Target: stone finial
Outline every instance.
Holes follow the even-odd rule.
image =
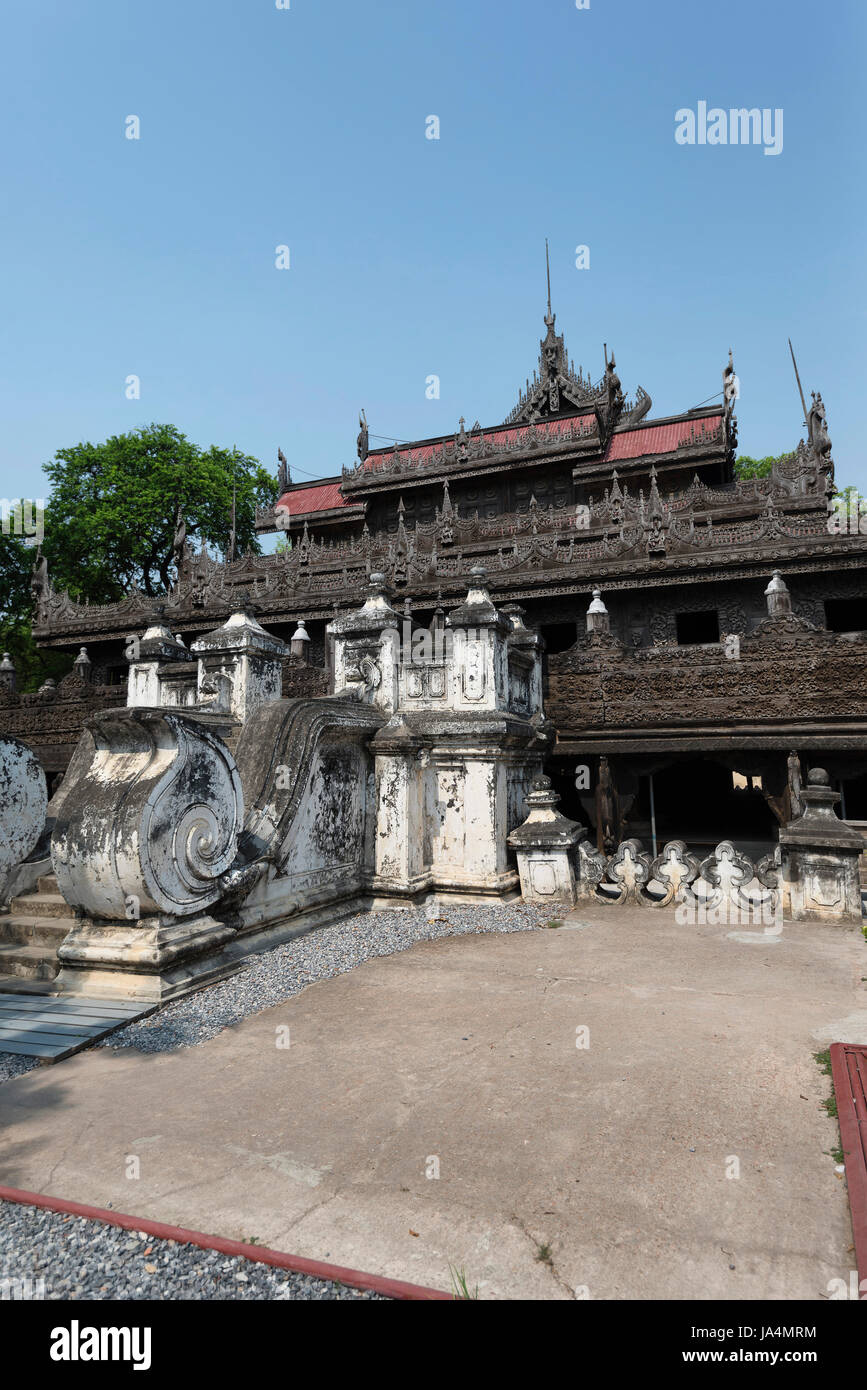
[[[374,612],[383,611],[390,608],[390,595],[385,572],[376,571],[369,574],[367,595],[363,607],[363,611]]]
[[[81,646],[79,654],[74,661],[73,668],[74,674],[80,679],[84,681],[90,681],[92,669],[92,664],[88,654],[86,646]]]
[[[560,903],[570,906],[575,904],[577,893],[575,849],[587,837],[583,826],[564,817],[557,809],[561,796],[553,790],[550,777],[542,775],[535,779],[532,790],[526,798],[529,813],[526,821],[508,835],[507,842],[516,852],[524,901]]]
[[[475,564],[470,571],[470,582],[468,591],[467,602],[477,602],[490,601],[487,585],[487,570],[483,564]],[[478,593],[478,598],[473,597],[474,593]]]
[[[305,626],[304,620],[298,620],[295,632],[292,635],[290,642],[290,655],[303,659],[306,663],[309,651],[310,638]]]
[[[594,588],[591,602],[588,608],[586,616],[586,629],[588,633],[597,632],[608,632],[610,628],[610,620],[608,611],[602,599],[600,588]]]
[[[833,808],[840,799],[840,793],[831,787],[830,777],[827,771],[821,767],[811,768],[807,776],[807,786],[802,786],[800,796],[804,806],[804,815],[816,826],[839,821]]]
[[[437,604],[431,619],[430,628],[430,632],[438,632],[444,630],[445,626],[445,611],[442,602],[442,597],[440,592],[437,599]]]
[[[511,625],[513,633],[525,633],[529,631],[524,622],[524,617],[526,610],[523,606],[517,603],[510,603],[503,606],[500,611],[507,619]]]
[[[281,658],[286,654],[286,644],[262,628],[247,606],[233,613],[221,627],[193,642],[191,650],[198,660],[197,693],[200,702],[214,694],[213,680],[218,674],[227,677],[231,687],[230,708],[232,716],[243,724],[258,707],[280,697],[282,684]]]
[[[764,592],[769,616],[774,617],[784,616],[792,612],[791,595],[782,577],[782,572],[778,569],[773,572],[772,578]]]
[[[10,657],[9,652],[4,652],[2,660],[0,663],[0,688],[4,688],[14,693],[16,687],[17,675],[15,666]]]
[[[450,627],[471,627],[476,628],[495,627],[505,634],[510,630],[511,624],[507,625],[498,612],[487,587],[487,571],[483,565],[476,564],[471,568],[468,591],[463,603],[449,613],[446,624]]]
[[[553,789],[550,777],[541,775],[533,781],[533,789],[527,796],[526,800],[532,811],[537,809],[552,810],[557,806],[561,799],[560,794]]]
[[[127,659],[131,664],[141,661],[165,661],[189,659],[189,654],[180,642],[173,635],[169,626],[159,617],[145,631],[140,641],[131,640],[127,648]]]

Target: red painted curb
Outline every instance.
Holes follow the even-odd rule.
[[[867,1046],[836,1043],[830,1046],[830,1057],[838,1120],[845,1166],[859,1284],[867,1279]]]
[[[385,1278],[332,1264],[322,1262],[142,1218],[14,1188],[0,1186],[0,1200],[36,1207],[98,1221],[127,1229],[141,1231],[159,1238],[187,1244],[260,1263],[378,1293],[392,1299],[410,1301],[454,1301],[454,1294],[402,1281]]]

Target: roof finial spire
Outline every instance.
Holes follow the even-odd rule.
[[[804,413],[804,424],[808,426],[809,416],[799,374],[791,339],[789,337],[788,343],[795,373],[796,379]]]
[[[550,274],[549,249],[548,239],[547,236],[545,240],[546,248],[546,263],[547,285],[547,312],[546,323],[552,321],[551,289]]]

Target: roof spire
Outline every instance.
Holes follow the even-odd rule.
[[[553,324],[554,318],[552,313],[550,273],[549,250],[548,238],[546,237],[545,241],[546,249],[546,264],[547,286],[547,315],[545,320],[546,324]]]
[[[788,342],[800,396],[804,413],[804,423],[808,426],[809,416],[799,374],[791,339],[789,337]]]

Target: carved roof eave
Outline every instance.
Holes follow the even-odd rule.
[[[727,447],[724,441],[714,441],[706,445],[690,445],[681,449],[655,454],[645,454],[626,459],[590,461],[592,466],[597,462],[604,465],[604,471],[608,476],[614,468],[620,478],[629,473],[647,473],[652,466],[659,473],[689,466],[691,462],[705,463],[725,460]],[[573,477],[586,480],[589,469],[586,461],[579,461],[573,470]]]
[[[691,549],[651,559],[645,554],[564,564],[547,568],[502,570],[491,563],[488,574],[489,589],[515,601],[588,591],[594,582],[607,591],[713,582],[735,578],[766,577],[771,568],[783,568],[785,574],[863,569],[867,560],[867,536],[853,535],[794,541],[776,537],[751,546],[740,546],[704,552]],[[64,623],[34,625],[34,636],[41,645],[68,646],[82,642],[93,644],[127,637],[132,627],[139,630],[160,608],[175,632],[199,629],[214,618],[227,618],[236,606],[230,599],[205,609],[167,604],[165,597],[153,600],[153,610],[140,609],[137,621],[131,625],[129,613],[108,616],[96,628],[83,614]],[[358,578],[351,575],[348,587],[317,594],[300,583],[293,592],[256,597],[259,621],[295,621],[299,614],[311,620],[331,616],[335,604],[357,601]],[[459,600],[466,592],[466,574],[462,571],[457,577],[434,576],[414,581],[405,591],[416,599],[435,601],[439,590],[445,603],[453,594]],[[471,560],[496,559],[497,549],[492,545],[488,557],[477,543]]]
[[[334,521],[363,519],[366,512],[366,504],[362,498],[335,508],[313,512],[291,513],[291,523],[299,522],[302,526],[305,519],[310,523],[317,523],[320,519],[329,524]],[[277,517],[287,514],[284,509],[278,510],[276,506],[265,509],[258,509],[255,522],[256,535],[274,534],[287,529],[278,524]]]

